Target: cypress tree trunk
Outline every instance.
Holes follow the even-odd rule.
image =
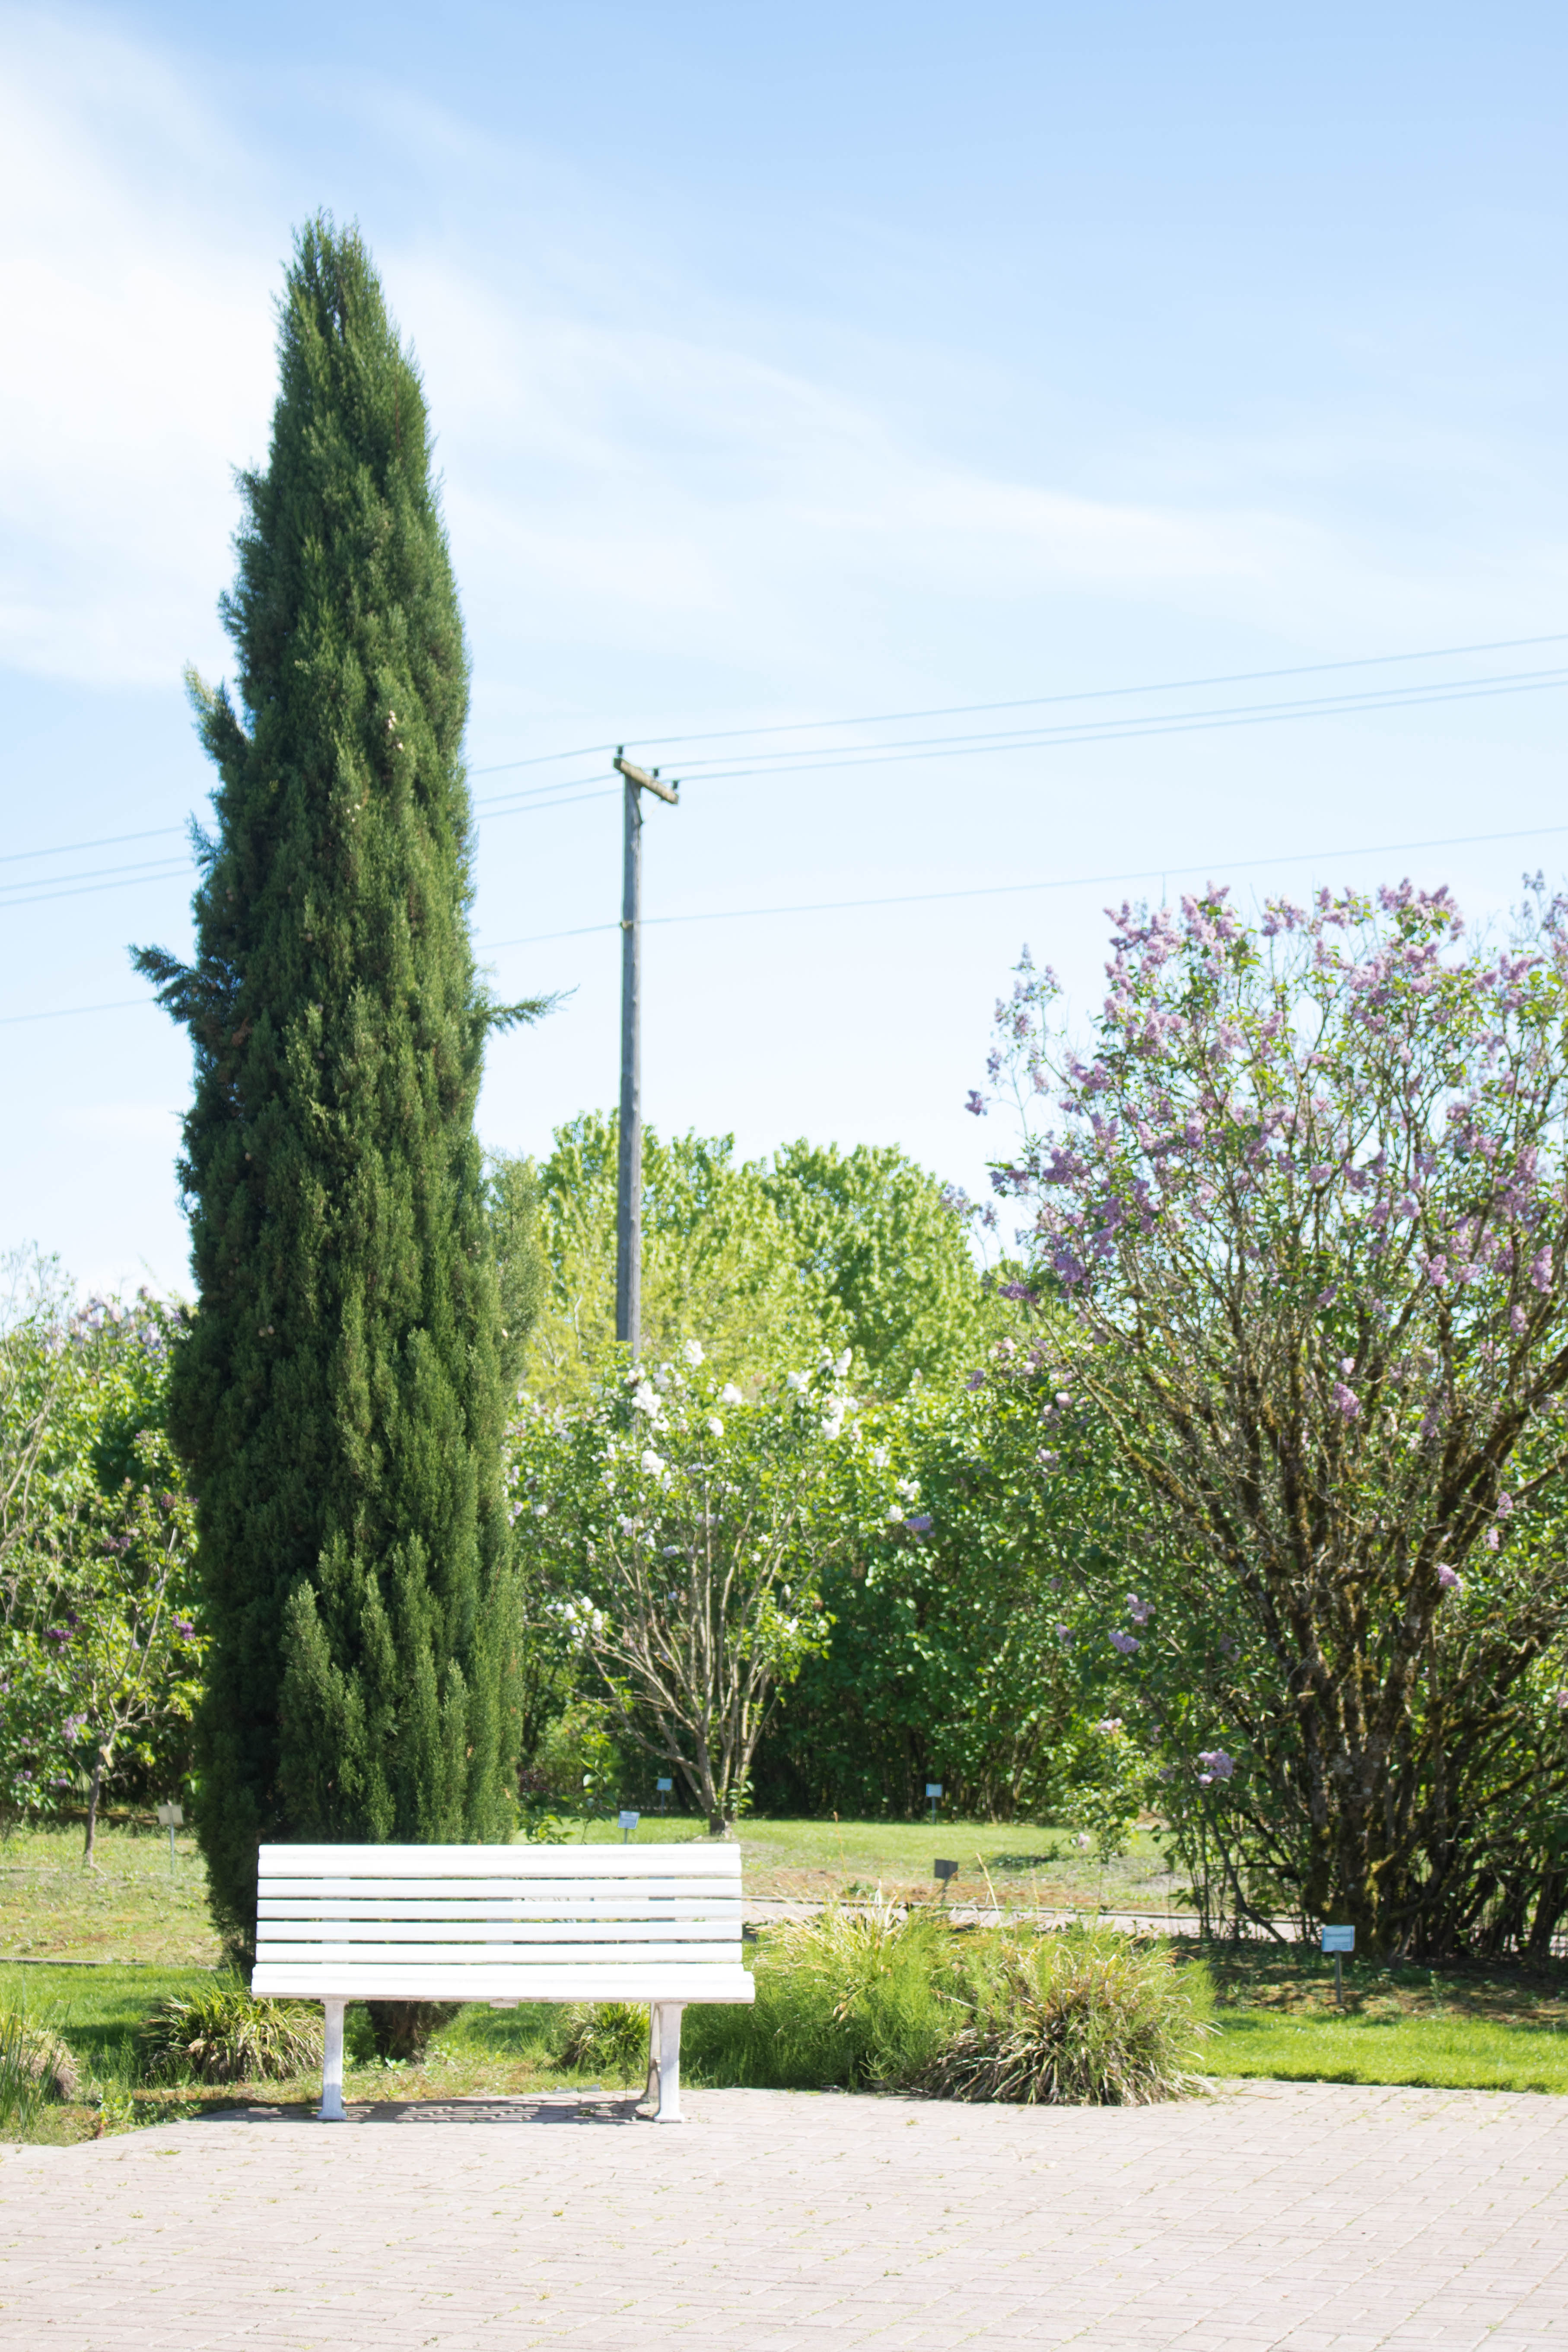
[[[233,1948],[251,1947],[258,1840],[464,1842],[509,1836],[515,1781],[513,1592],[500,1472],[503,1414],[499,1298],[472,1117],[487,1028],[544,1008],[492,1006],[476,982],[468,933],[471,820],[460,751],[468,698],[466,648],[430,464],[426,404],[359,237],[321,216],[300,234],[280,312],[280,385],[267,469],[243,477],[237,586],[219,607],[237,655],[239,705],[191,679],[203,743],[219,771],[214,832],[201,843],[194,964],[142,950],[137,962],[191,1034],[196,1075],[182,1161],[200,1302],[173,1370],[172,1431],[193,1472],[213,1651],[198,1727],[199,1826],[217,1924]]]

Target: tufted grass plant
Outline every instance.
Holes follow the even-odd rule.
[[[1179,1966],[1166,1945],[1110,1931],[1069,1928],[999,1947],[977,1972],[973,2013],[910,2084],[933,2095],[962,2100],[1061,2105],[1137,2105],[1192,2094],[1203,2088],[1194,2068],[1212,2033],[1213,1986],[1202,1967]]]
[[[885,1901],[879,1892],[871,1904],[857,1911],[833,1906],[810,1920],[791,1923],[772,1935],[756,1970],[756,2001],[752,2008],[689,2008],[683,2026],[684,2062],[694,2083],[765,2087],[891,2088],[932,2057],[952,2029],[952,2004],[936,1982],[946,1937],[941,1926]]]
[[[156,2004],[142,2022],[136,2036],[136,2053],[149,2082],[229,2083],[287,2079],[320,2069],[323,2053],[323,2019],[320,2009],[300,2002],[257,1999],[237,1975],[222,1976],[191,1994],[166,1998]]]
[[[0,2009],[0,2133],[22,2137],[33,2131],[47,2104],[76,2100],[80,2085],[75,2060],[67,2044],[46,2024],[29,2017],[23,2009]]]
[[[566,2011],[560,2058],[566,2067],[605,2076],[625,2084],[647,2075],[649,2052],[648,2011],[645,2004],[604,2000],[573,2005]]]

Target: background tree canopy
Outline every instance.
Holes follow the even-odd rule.
[[[858,1378],[887,1393],[901,1393],[916,1377],[942,1380],[963,1372],[1016,1318],[975,1265],[962,1212],[946,1188],[893,1147],[786,1145],[770,1160],[739,1161],[732,1136],[666,1138],[645,1129],[643,1172],[643,1324],[647,1361],[673,1360],[683,1343],[696,1338],[723,1378],[746,1380],[850,1347]],[[492,1223],[510,1328],[528,1330],[521,1376],[531,1396],[553,1402],[584,1399],[614,1353],[617,1121],[614,1114],[584,1113],[560,1129],[544,1161],[499,1158],[491,1163]]]
[[[99,1793],[142,1800],[190,1792],[191,1728],[204,1654],[190,1496],[166,1434],[167,1389],[178,1317],[144,1295],[131,1302],[92,1298],[78,1307],[58,1265],[16,1253],[0,1271],[0,1827],[27,1814],[88,1807],[89,1851]]]

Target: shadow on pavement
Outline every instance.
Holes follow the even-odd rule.
[[[632,2126],[650,2119],[640,2114],[636,2095],[616,2096],[591,2091],[417,2101],[347,2102],[347,2122],[352,2125],[485,2124],[493,2125]],[[323,2130],[312,2108],[300,2105],[258,2105],[207,2111],[199,2120],[214,2123],[308,2126]]]

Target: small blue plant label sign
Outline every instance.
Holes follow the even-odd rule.
[[[1355,1930],[1353,1925],[1324,1925],[1321,1929],[1321,1950],[1325,1953],[1352,1953],[1354,1949]]]
[[[942,1783],[937,1782],[927,1782],[925,1786],[925,1795],[927,1799],[940,1799],[943,1792]]]

